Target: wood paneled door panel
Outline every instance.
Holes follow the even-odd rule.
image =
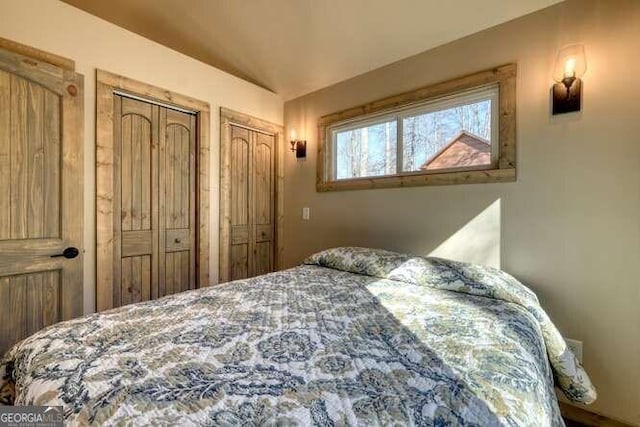
[[[195,263],[196,205],[195,201],[196,185],[195,161],[196,141],[196,115],[116,94],[113,98],[114,151],[114,220],[113,307],[162,297],[169,294],[195,288],[196,267]]]
[[[281,218],[278,187],[281,182],[281,176],[278,172],[281,161],[278,141],[282,141],[282,131],[280,127],[242,114],[222,109],[222,116],[221,226],[220,259],[220,281],[236,280],[272,272],[278,267],[278,233],[282,231],[278,223]]]
[[[97,74],[96,166],[97,254],[96,306],[99,311],[209,285],[209,124],[209,105],[195,99],[98,69]]]
[[[0,49],[0,354],[7,350],[10,345],[53,323],[83,315],[83,272],[82,249],[83,227],[83,161],[82,132],[83,110],[83,77],[70,70],[65,70],[30,57]],[[75,247],[78,252],[77,257],[69,258],[58,256],[66,247]]]

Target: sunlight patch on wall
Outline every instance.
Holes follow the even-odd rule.
[[[468,222],[428,255],[461,261],[481,264],[500,268],[501,264],[501,200],[497,199],[484,210]]]

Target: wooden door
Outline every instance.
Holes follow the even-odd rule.
[[[230,279],[235,280],[267,273],[274,270],[274,221],[275,185],[274,181],[275,161],[275,136],[232,125],[230,129],[231,135],[231,152],[230,173],[231,179],[230,246]]]
[[[274,271],[274,238],[275,184],[274,180],[275,164],[275,136],[254,131],[253,157],[253,172],[252,177],[253,191],[253,221],[252,240],[253,266],[252,277]]]
[[[160,143],[161,159],[159,167],[160,171],[159,203],[160,231],[159,258],[159,278],[160,296],[171,294],[195,288],[196,282],[196,184],[195,180],[196,174],[195,156],[196,116],[161,107],[160,112],[160,126],[162,137]]]
[[[0,355],[13,344],[52,323],[82,315],[83,309],[83,149],[82,140],[83,102],[83,79],[81,75],[0,49]]]
[[[114,100],[114,210],[120,214],[114,215],[114,270],[113,303],[114,307],[156,298],[194,288],[195,282],[195,116],[131,98],[115,95]]]

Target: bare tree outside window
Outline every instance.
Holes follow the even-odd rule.
[[[337,158],[336,179],[345,179],[361,177],[390,175],[396,173],[397,133],[397,123],[393,121],[356,129],[338,132],[336,138]]]

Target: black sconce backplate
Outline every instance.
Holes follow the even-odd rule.
[[[297,140],[295,146],[296,158],[305,158],[306,156],[306,141],[304,140]]]
[[[556,83],[552,88],[552,114],[555,115],[580,111],[581,109],[582,96],[581,95],[582,83],[580,79],[574,79],[568,88],[565,83]]]

